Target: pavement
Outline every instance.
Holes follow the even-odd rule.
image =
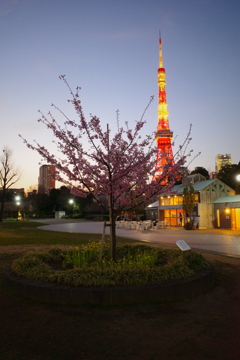
[[[209,229],[203,230],[186,230],[183,228],[174,227],[170,228],[144,231],[130,229],[116,228],[116,232],[117,236],[136,240],[140,241],[173,246],[177,248],[176,241],[180,240],[184,240],[192,249],[196,250],[235,257],[240,257],[240,230]],[[81,233],[102,234],[103,230],[103,222],[95,222],[89,221],[48,219],[39,220],[37,221],[47,224],[38,228],[45,230],[74,233]],[[106,234],[109,234],[109,227],[106,227]]]

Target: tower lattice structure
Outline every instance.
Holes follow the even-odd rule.
[[[160,36],[159,41],[159,57],[158,80],[158,85],[159,89],[158,98],[158,122],[157,129],[155,135],[155,139],[157,143],[157,151],[155,172],[154,179],[156,179],[162,175],[164,168],[167,164],[174,165],[174,162],[172,148],[172,144],[173,132],[170,130],[168,116],[168,108],[166,96],[166,75],[165,68],[163,67],[162,44],[162,40]],[[163,182],[167,183],[167,180]]]

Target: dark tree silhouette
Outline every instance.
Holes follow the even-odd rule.
[[[237,194],[240,194],[240,183],[237,179],[237,175],[240,175],[240,163],[237,164],[227,165],[221,168],[221,169],[217,175],[218,180],[219,179],[236,191]]]
[[[1,201],[0,218],[0,222],[4,221],[3,220],[3,217],[5,201],[7,190],[8,189],[20,179],[21,173],[19,169],[15,168],[14,164],[12,160],[12,151],[7,147],[5,147],[1,156],[0,157],[0,185],[2,189],[1,194]]]
[[[195,167],[195,170],[191,171],[190,175],[191,174],[198,174],[198,173],[202,175],[207,179],[209,179],[209,172],[203,167]]]

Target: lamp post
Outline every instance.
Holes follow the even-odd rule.
[[[15,198],[15,200],[17,208],[17,220],[18,222],[19,214],[19,207],[21,203],[21,201],[20,203],[21,198],[18,194]]]
[[[240,194],[239,184],[240,182],[240,175],[239,173],[236,177],[236,179],[238,183],[236,187],[236,194]]]

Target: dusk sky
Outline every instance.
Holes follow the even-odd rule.
[[[157,129],[157,72],[159,61],[158,36],[161,29],[163,48],[163,60],[166,71],[166,86],[170,128],[177,137],[173,151],[182,143],[192,122],[192,141],[189,148],[202,154],[191,164],[190,170],[202,165],[209,171],[214,171],[216,154],[231,154],[233,163],[240,162],[239,144],[240,128],[240,0],[39,0],[0,0],[0,28],[1,48],[0,67],[1,71],[0,104],[1,129],[0,134],[0,148],[7,146],[12,149],[14,162],[23,172],[20,181],[13,186],[28,188],[37,184],[41,156],[26,147],[18,135],[20,134],[31,142],[35,140],[52,149],[52,133],[38,122],[39,109],[47,114],[53,102],[70,116],[75,117],[67,102],[69,92],[59,79],[59,75],[65,74],[72,88],[81,87],[81,98],[84,112],[87,118],[91,114],[99,116],[104,126],[108,123],[115,127],[116,109],[120,110],[120,123],[128,121],[130,127],[134,127],[135,121],[140,119],[151,95],[155,98],[144,118],[147,122],[146,130],[149,135]]]

